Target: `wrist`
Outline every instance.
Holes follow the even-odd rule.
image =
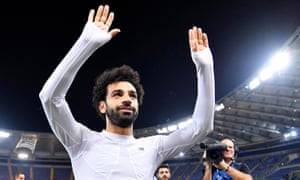
[[[228,172],[228,171],[231,167],[229,165],[227,166],[226,167],[222,169],[222,171],[227,172]]]

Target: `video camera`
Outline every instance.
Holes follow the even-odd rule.
[[[210,144],[200,143],[200,148],[205,149],[206,151],[206,159],[208,162],[217,164],[223,160],[224,156],[223,154],[226,149],[227,149],[227,145],[222,143],[218,143]]]

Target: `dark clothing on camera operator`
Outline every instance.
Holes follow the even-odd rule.
[[[211,171],[213,176],[212,179],[213,180],[218,180],[222,179],[227,180],[232,180],[232,178],[224,171],[220,169],[218,169],[215,167],[213,165]],[[233,168],[247,174],[250,174],[250,170],[248,166],[244,163],[240,162],[233,162],[230,164],[230,168]],[[205,173],[204,171],[203,174]]]
[[[202,180],[252,180],[252,176],[250,174],[250,170],[248,166],[245,163],[234,161],[234,158],[235,150],[233,141],[229,139],[224,139],[220,142],[227,145],[227,149],[224,152],[224,157],[222,161],[218,163],[211,163],[205,160],[206,158],[206,152],[207,154],[206,150],[203,155],[203,160],[204,158],[203,165],[205,166],[205,170],[203,174],[204,174]]]

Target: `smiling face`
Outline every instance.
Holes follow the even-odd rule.
[[[224,159],[233,159],[234,157],[235,152],[234,147],[234,143],[229,139],[224,139],[220,142],[226,144],[227,146],[226,150],[224,152]]]
[[[132,84],[126,81],[119,81],[121,82],[116,82],[111,84],[107,86],[107,92],[106,101],[101,101],[99,105],[99,109],[101,113],[105,113],[106,117],[107,120],[111,122],[113,125],[123,128],[127,128],[131,126],[132,126],[138,115],[138,105],[137,94],[136,90]]]

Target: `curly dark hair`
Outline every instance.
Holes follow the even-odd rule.
[[[143,87],[140,82],[140,77],[138,72],[129,66],[127,65],[122,65],[122,66],[109,69],[105,71],[96,78],[96,80],[95,84],[93,88],[93,99],[92,97],[93,106],[96,110],[98,114],[101,118],[105,120],[105,114],[104,114],[100,112],[98,107],[100,101],[106,101],[107,91],[107,86],[115,82],[123,81],[127,81],[131,83],[135,88],[137,92],[138,100],[139,105],[142,105],[144,93],[144,91]]]

